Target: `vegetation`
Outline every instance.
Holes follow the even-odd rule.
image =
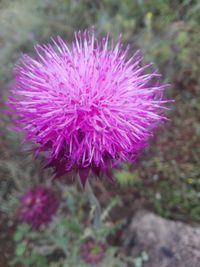
[[[118,219],[129,218],[138,207],[148,208],[165,217],[190,223],[200,224],[200,141],[200,67],[200,3],[196,0],[146,0],[126,0],[122,1],[108,0],[60,0],[56,1],[50,0],[39,1],[23,0],[1,0],[0,5],[0,60],[1,64],[0,73],[0,84],[2,99],[0,103],[2,108],[12,82],[12,70],[15,63],[23,52],[33,53],[33,44],[46,42],[52,37],[59,35],[70,41],[73,37],[73,32],[94,26],[98,36],[103,35],[107,32],[116,40],[121,32],[123,41],[130,46],[130,51],[140,48],[144,55],[144,61],[153,61],[160,70],[163,79],[172,85],[167,92],[167,96],[176,100],[171,105],[168,113],[169,121],[158,130],[156,135],[151,141],[149,146],[141,155],[137,162],[131,165],[124,164],[120,169],[113,171],[118,183],[112,184],[105,181],[103,186],[101,181],[95,181],[95,187],[100,194],[99,198],[106,209],[107,199],[112,200],[112,196],[119,195],[122,205],[118,214],[114,211],[119,209],[114,207],[113,217]],[[15,214],[17,207],[17,200],[24,189],[33,183],[46,181],[51,174],[41,170],[40,160],[26,159],[28,152],[20,151],[20,137],[8,130],[9,120],[3,111],[0,120],[1,133],[0,156],[0,186],[1,210],[8,215],[10,222],[15,222]],[[30,231],[27,227],[16,222],[17,226],[14,237],[15,243],[29,242],[20,235],[21,231]],[[15,246],[15,254],[23,258],[23,245]],[[67,224],[66,228],[72,226],[58,215],[55,220],[60,220],[59,225]],[[44,266],[49,257],[41,257],[37,266]],[[133,266],[142,266],[142,256],[133,262]],[[76,213],[83,213],[84,207],[80,205]],[[8,248],[10,255],[14,255],[13,250]],[[33,266],[26,262],[24,266]],[[28,238],[34,233],[30,232]]]

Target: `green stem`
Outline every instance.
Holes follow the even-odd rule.
[[[89,179],[88,179],[85,186],[85,191],[89,198],[90,203],[93,208],[94,206],[94,219],[93,224],[95,229],[99,228],[101,224],[101,207],[99,202],[94,193],[91,185],[90,184]]]

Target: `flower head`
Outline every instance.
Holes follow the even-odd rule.
[[[150,64],[141,66],[142,57],[138,51],[131,58],[127,57],[128,49],[124,49],[119,41],[115,46],[107,37],[99,41],[95,40],[94,33],[85,32],[82,36],[80,32],[75,35],[75,40],[70,47],[59,37],[50,44],[46,45],[37,45],[35,48],[37,56],[33,58],[28,55],[23,56],[20,64],[16,67],[15,82],[9,104],[14,113],[19,130],[23,132],[27,140],[37,144],[36,152],[45,151],[48,159],[46,166],[54,167],[57,176],[61,175],[74,169],[78,171],[83,184],[84,184],[91,169],[96,174],[103,173],[110,177],[110,169],[122,161],[133,161],[141,148],[145,146],[155,127],[164,119],[163,110],[167,101],[162,99],[163,91],[166,86],[159,83],[159,73],[150,70]]]
[[[106,246],[104,242],[96,242],[92,239],[88,239],[90,240],[87,240],[81,245],[80,254],[82,258],[86,263],[91,264],[97,264],[101,262],[105,256],[106,248]]]
[[[19,216],[19,219],[31,225],[33,228],[38,229],[42,224],[46,224],[50,222],[58,207],[58,201],[54,193],[48,188],[41,186],[37,186],[24,193],[21,198],[20,208],[18,218]]]

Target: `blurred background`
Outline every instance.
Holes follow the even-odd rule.
[[[168,114],[169,121],[159,128],[149,147],[141,154],[139,160],[133,165],[124,164],[120,170],[115,171],[116,183],[112,184],[96,182],[96,190],[103,205],[116,194],[121,198],[120,212],[113,211],[113,219],[126,218],[128,222],[137,210],[145,208],[163,217],[196,225],[200,224],[200,131],[200,2],[196,0],[125,0],[121,1],[111,0],[42,0],[0,0],[0,91],[1,95],[0,104],[2,110],[12,81],[13,67],[23,52],[33,53],[33,46],[38,43],[47,43],[50,38],[59,35],[69,42],[73,39],[74,31],[88,29],[94,26],[97,36],[104,36],[108,31],[115,40],[122,33],[123,42],[130,45],[130,53],[139,48],[143,52],[145,62],[154,62],[161,72],[163,81],[172,84],[166,93],[167,97],[175,99]],[[0,197],[1,201],[0,228],[0,266],[5,267],[14,256],[13,232],[16,226],[14,216],[16,208],[13,207],[17,193],[28,184],[42,179],[49,175],[41,170],[40,159],[34,160],[25,152],[21,150],[20,144],[21,140],[20,136],[8,130],[9,119],[2,112],[0,116],[0,129],[1,133],[0,150]]]

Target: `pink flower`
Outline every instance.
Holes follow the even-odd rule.
[[[106,248],[106,247],[105,243],[101,242],[95,242],[94,240],[90,239],[81,244],[80,254],[82,258],[86,263],[91,264],[97,264],[101,262],[105,256]]]
[[[46,224],[50,222],[58,207],[58,201],[54,193],[48,188],[41,186],[37,186],[24,193],[24,194],[21,198],[21,202],[18,216],[20,220],[21,220],[31,225],[33,228],[38,229],[41,225]]]
[[[27,55],[23,56],[20,64],[16,67],[15,82],[9,102],[9,105],[13,112],[18,129],[25,134],[25,139],[38,145],[35,152],[46,151],[47,167],[53,167],[57,176],[62,175],[71,170],[77,170],[84,185],[90,170],[97,174],[103,173],[110,177],[112,168],[122,161],[134,161],[140,149],[144,147],[155,128],[164,119],[163,112],[167,101],[163,99],[163,91],[166,86],[159,83],[159,73],[150,70],[150,64],[141,67],[142,58],[138,52],[128,59],[128,49],[124,50],[120,42],[115,45],[110,44],[108,37],[98,41],[94,38],[94,33],[85,32],[82,36],[80,32],[75,35],[75,41],[69,46],[59,37],[50,44],[35,47],[37,57],[33,58]]]

